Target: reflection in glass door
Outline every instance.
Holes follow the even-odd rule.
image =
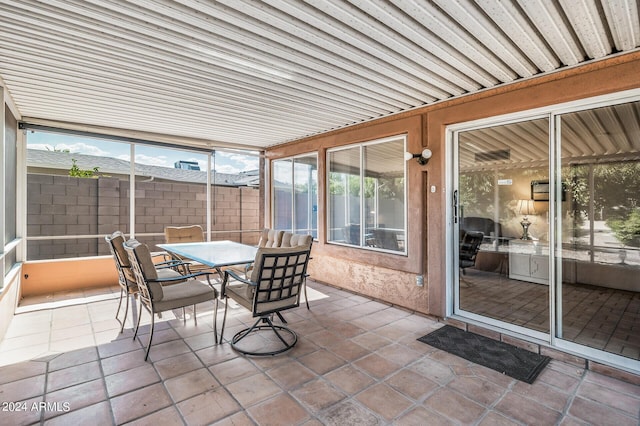
[[[457,216],[455,234],[458,239],[455,256],[458,263],[455,291],[457,313],[491,322],[500,322],[501,326],[539,337],[550,333],[549,296],[549,241],[550,231],[549,208],[549,121],[547,117],[520,122],[457,132],[457,187],[455,192]]]
[[[557,189],[557,199],[564,199],[558,212],[560,241],[556,247],[557,269],[562,271],[561,285],[558,289],[557,337],[567,341],[635,360],[640,358],[640,234],[640,102],[633,102],[558,115],[556,123],[561,149],[562,186]]]

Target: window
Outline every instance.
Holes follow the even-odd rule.
[[[298,157],[273,161],[272,167],[273,207],[273,226],[277,229],[286,230],[302,234],[310,234],[317,239],[317,205],[318,201],[317,192],[318,181],[317,172],[317,154],[307,154]]]
[[[406,186],[404,153],[406,141],[405,135],[328,151],[328,227],[329,231],[328,240],[337,243],[406,254],[405,240],[406,236]]]

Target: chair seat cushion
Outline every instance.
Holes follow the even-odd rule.
[[[228,293],[234,294],[229,296],[238,303],[247,309],[252,311],[252,304],[254,292],[254,287],[246,284],[235,284],[231,285],[228,285],[225,290]]]
[[[193,280],[177,284],[163,287],[163,296],[161,300],[154,300],[153,305],[154,313],[196,304],[210,300],[214,300],[218,295],[217,290],[202,282]]]
[[[233,285],[226,286],[226,291],[230,297],[243,307],[251,311],[253,309],[252,305],[253,303],[255,287],[247,284],[237,284]],[[288,298],[272,302],[265,302],[259,303],[254,316],[260,316],[262,313],[271,312],[285,308],[292,307],[297,303],[297,294]]]

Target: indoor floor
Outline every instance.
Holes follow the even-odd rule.
[[[143,360],[149,329],[145,326],[141,337],[133,341],[130,319],[121,335],[115,317],[118,289],[50,295],[23,301],[0,347],[0,424],[129,424],[312,425],[364,425],[387,424],[410,425],[491,425],[558,424],[639,425],[640,387],[562,361],[552,360],[532,386],[424,344],[415,339],[443,325],[435,320],[315,282],[310,282],[310,311],[303,305],[284,314],[300,339],[292,351],[277,356],[262,358],[241,357],[226,343],[215,346],[212,325],[212,303],[197,306],[197,325],[188,310],[185,324],[181,311],[165,313],[158,321],[149,363]],[[225,340],[252,320],[246,310],[240,307],[229,310]],[[223,305],[218,314],[218,326],[222,317]],[[148,324],[146,311],[142,320]]]
[[[572,284],[563,283],[563,331],[565,339],[577,343],[634,359],[640,360],[640,293],[588,285]],[[462,278],[460,287],[461,297],[461,309],[545,333],[549,333],[549,286],[510,279],[503,275],[469,268]]]

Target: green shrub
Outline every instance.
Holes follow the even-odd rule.
[[[636,246],[640,247],[640,209],[634,209],[625,219],[615,219],[607,220],[607,225],[613,230],[614,234],[619,241],[625,245],[632,246]]]

